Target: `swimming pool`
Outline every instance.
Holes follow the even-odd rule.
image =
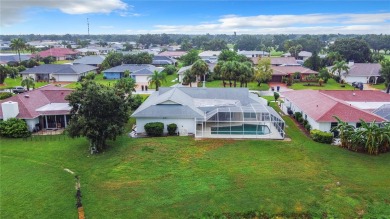
[[[264,125],[242,124],[244,125],[225,126],[221,127],[211,127],[211,134],[224,134],[243,135],[262,135],[269,134],[270,132],[269,127],[265,125]]]

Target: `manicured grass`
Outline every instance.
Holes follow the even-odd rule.
[[[293,83],[293,85],[288,88],[290,88],[296,90],[303,90],[307,89],[318,90],[354,90],[354,89],[351,85],[347,84],[343,84],[345,85],[345,87],[341,87],[341,84],[337,83],[334,79],[329,79],[327,83],[322,86],[306,86],[307,84],[307,82]],[[314,84],[316,83],[312,83],[310,84]]]
[[[378,84],[369,85],[377,89],[381,90],[385,90],[386,88],[385,84],[384,83]]]
[[[384,55],[386,59],[390,60],[390,55]]]
[[[109,142],[110,148],[102,154],[91,156],[88,152],[88,143],[84,138],[64,140],[28,141],[8,139],[0,139],[1,170],[1,218],[76,218],[73,176],[62,169],[67,168],[75,172],[81,178],[82,200],[87,218],[183,218],[191,216],[200,217],[205,213],[220,214],[224,212],[244,212],[255,210],[273,215],[277,214],[286,215],[305,213],[318,218],[324,217],[351,218],[359,217],[378,218],[390,215],[389,196],[390,172],[388,168],[390,153],[377,156],[371,156],[352,152],[333,146],[315,143],[301,133],[289,117],[284,117],[287,123],[287,134],[293,141],[236,140],[206,140],[196,141],[190,137],[171,137],[131,139],[125,136],[120,137],[114,142]]]
[[[3,89],[17,86],[21,86],[22,77],[18,77],[14,79],[10,78],[6,78],[4,82],[4,84],[0,84],[0,89]],[[49,83],[45,82],[35,82],[35,88],[37,88],[45,85]]]
[[[64,64],[71,63],[74,61],[70,60],[59,60],[52,63],[55,64]]]
[[[269,88],[268,84],[264,83],[262,83],[260,87],[257,86],[257,82],[250,82],[249,84],[248,82],[248,87],[246,87],[250,90],[259,90],[263,91],[265,90],[269,90]],[[219,87],[223,88],[223,84],[222,80],[213,80],[215,81],[207,82],[206,83],[206,87]],[[236,87],[240,87],[240,83],[237,83]],[[226,87],[229,87],[228,81]]]

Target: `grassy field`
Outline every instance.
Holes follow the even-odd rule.
[[[4,82],[4,84],[0,84],[0,89],[3,89],[11,87],[20,86],[21,86],[22,77],[18,77],[14,79],[10,78],[6,78]],[[49,83],[45,82],[35,82],[35,88],[37,88],[45,85]]]
[[[384,55],[386,59],[390,60],[390,55]]]
[[[120,137],[114,142],[109,142],[110,148],[102,154],[91,156],[88,152],[88,142],[83,138],[65,140],[61,139],[48,141],[0,139],[1,170],[1,206],[0,211],[2,218],[76,218],[74,177],[63,169],[68,168],[80,176],[85,213],[87,218],[182,218],[193,216],[198,218],[207,213],[218,214],[229,212],[246,212],[254,210],[264,212],[269,215],[294,215],[307,214],[313,217],[357,218],[356,217],[378,218],[390,215],[390,200],[389,195],[390,173],[388,166],[390,159],[390,153],[377,156],[371,156],[352,152],[333,146],[313,142],[300,132],[290,118],[284,117],[287,123],[287,134],[293,141],[227,140],[208,140],[196,141],[190,137],[168,137],[131,139],[125,136]]]
[[[262,83],[260,87],[257,86],[257,82],[250,82],[249,84],[248,82],[248,87],[246,87],[250,90],[260,90],[264,91],[265,90],[269,90],[269,88],[268,84]],[[215,87],[219,87],[223,88],[223,85],[222,80],[213,80],[215,81],[207,82],[206,83],[206,87],[211,87],[209,88]],[[240,83],[237,83],[237,87],[241,86],[240,85]],[[227,83],[227,87],[229,86]]]
[[[380,83],[382,84],[376,84],[370,85],[373,87],[377,89],[384,90],[386,89],[386,87],[384,83]]]
[[[293,83],[293,85],[288,88],[290,88],[296,90],[302,90],[306,89],[317,90],[351,90],[355,89],[350,85],[345,83],[345,87],[343,87],[333,79],[329,79],[327,83],[322,86],[306,86],[307,83],[302,82],[298,83]],[[312,82],[311,84],[313,84]]]

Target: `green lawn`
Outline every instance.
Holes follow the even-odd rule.
[[[269,90],[269,88],[268,84],[264,83],[262,83],[260,87],[257,86],[257,82],[250,82],[249,84],[248,82],[248,87],[246,87],[250,90],[259,90],[263,91],[265,90]],[[223,88],[223,85],[222,80],[213,80],[215,81],[207,82],[206,83],[206,87],[219,87]],[[240,87],[240,83],[237,83],[237,87]],[[229,85],[230,84],[225,85],[228,87]]]
[[[290,88],[296,90],[312,89],[313,90],[351,90],[355,89],[350,85],[345,83],[345,87],[341,87],[341,84],[337,83],[334,79],[329,79],[327,83],[322,86],[305,86],[308,84],[303,82],[297,83],[293,83],[293,85],[288,88]],[[315,83],[310,83],[313,84]]]
[[[0,139],[1,170],[0,192],[1,202],[0,213],[2,218],[76,218],[74,177],[63,169],[68,168],[80,176],[85,213],[87,218],[185,218],[191,216],[199,218],[206,213],[217,214],[232,212],[260,211],[270,215],[294,215],[307,214],[312,217],[347,218],[365,217],[370,218],[385,218],[390,215],[389,198],[390,170],[389,172],[390,153],[377,156],[371,156],[352,152],[333,146],[313,142],[300,132],[290,118],[284,117],[287,123],[287,134],[293,141],[239,140],[206,140],[196,141],[190,137],[170,137],[133,139],[123,136],[118,138],[105,153],[92,156],[88,153],[88,143],[84,138],[64,140],[26,141],[20,140]]]
[[[390,55],[384,55],[386,59],[390,60]]]
[[[22,77],[18,77],[14,79],[10,78],[6,78],[4,82],[4,84],[0,84],[0,89],[10,88],[13,87],[17,86],[21,86]],[[37,88],[45,85],[49,83],[45,82],[35,82],[35,88]]]
[[[274,57],[280,57],[285,53],[282,51],[277,51],[273,50],[272,52],[271,50],[271,56]]]
[[[380,83],[382,84],[378,84],[370,85],[373,87],[377,89],[384,90],[386,89],[386,87],[384,83]]]

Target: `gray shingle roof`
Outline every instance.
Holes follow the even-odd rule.
[[[350,68],[348,72],[345,76],[367,76],[365,77],[374,76],[380,76],[380,72],[381,66],[379,63],[354,63]]]
[[[19,56],[17,55],[0,55],[0,63],[15,62],[19,62]],[[31,56],[29,55],[20,55],[21,61],[28,60],[29,60]]]
[[[117,66],[106,70],[103,72],[115,72],[122,73],[127,70],[131,72],[132,75],[152,75],[155,70],[156,70],[159,72],[160,72],[164,69],[163,68],[159,68],[149,64],[122,64],[124,65]]]
[[[247,88],[201,88],[171,87],[169,88],[160,88],[160,90],[154,93],[135,111],[132,116],[138,118],[142,117],[155,118],[205,118],[208,113],[213,113],[215,109],[226,110],[236,110],[241,113],[243,109],[259,112],[268,112],[279,118],[280,117],[275,111],[261,103],[259,98],[255,99]]]
[[[93,65],[99,65],[104,61],[105,57],[106,56],[95,55],[97,56],[86,56],[79,59],[77,59],[72,63],[76,64],[80,64]]]
[[[373,113],[381,117],[387,119],[385,120],[390,121],[390,104],[385,104],[383,105],[377,109],[373,111]]]
[[[44,65],[36,66],[36,67],[28,69],[20,73],[21,74],[71,74],[79,74],[95,70],[97,67],[81,64],[76,65],[62,64],[46,64]]]

